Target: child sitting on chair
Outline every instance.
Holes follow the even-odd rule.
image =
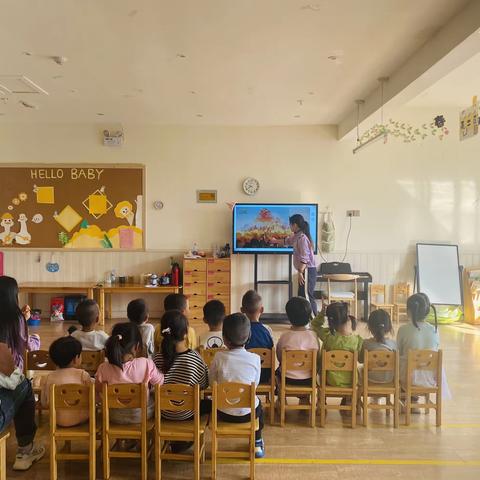
[[[110,384],[134,384],[145,383],[151,386],[164,383],[164,375],[157,370],[153,360],[137,356],[143,347],[141,335],[137,325],[131,322],[117,324],[113,327],[111,336],[105,346],[108,363],[102,363],[98,368],[95,378],[97,391],[101,393],[103,383]],[[111,409],[110,416],[113,423],[124,424],[131,424],[140,423],[141,419],[140,409]],[[147,410],[147,418],[152,418],[154,414],[154,402],[149,400]]]
[[[318,339],[314,332],[307,328],[310,322],[312,312],[310,302],[302,297],[292,297],[287,303],[285,307],[286,312],[291,325],[290,329],[282,334],[278,341],[276,349],[277,358],[279,362],[279,366],[277,370],[277,378],[281,372],[282,350],[319,350],[319,344]],[[286,383],[293,385],[302,385],[311,386],[312,383],[311,372],[299,370],[291,371],[285,371],[286,379]]]
[[[365,351],[383,350],[395,352],[397,349],[397,345],[394,339],[387,337],[393,333],[392,321],[389,314],[384,310],[379,309],[372,312],[368,319],[368,329],[372,335],[372,337],[364,340],[358,357],[359,363],[364,363],[364,355]],[[394,372],[390,371],[374,371],[369,374],[369,380],[373,383],[388,383],[393,382]]]
[[[146,303],[144,299],[139,298],[131,301],[127,307],[127,316],[129,320],[137,325],[141,334],[144,347],[144,352],[147,357],[151,357],[154,352],[154,335],[155,329],[152,324],[148,323],[149,317],[148,305]]]
[[[403,388],[406,384],[408,354],[409,350],[429,350],[438,351],[440,348],[440,340],[437,327],[437,319],[435,309],[435,327],[426,321],[426,319],[432,307],[427,295],[423,293],[417,293],[407,298],[407,315],[410,322],[400,327],[397,334],[397,341],[400,358],[400,383]],[[437,380],[435,376],[435,372],[427,370],[413,370],[412,384],[418,386],[433,387],[437,387]],[[446,379],[445,373],[442,374],[442,396],[448,400],[451,396]],[[420,409],[415,405],[411,412],[415,414],[420,414]],[[413,404],[419,404],[419,398],[415,396],[411,398]]]
[[[222,330],[223,340],[228,350],[216,353],[211,365],[209,374],[211,386],[214,383],[236,382],[250,385],[253,381],[257,386],[260,380],[261,364],[260,357],[254,353],[246,351],[245,346],[250,336],[251,326],[247,317],[241,313],[235,313],[225,317]],[[251,412],[249,408],[231,408],[218,411],[218,418],[224,422],[241,423],[250,422]],[[264,456],[264,444],[262,436],[263,423],[263,410],[260,400],[256,397],[255,415],[259,422],[259,428],[255,433],[255,458],[260,458]]]
[[[189,308],[189,300],[184,294],[168,294],[164,300],[164,311],[166,312],[170,310],[178,310],[188,318]],[[197,339],[195,331],[192,327],[188,326],[187,339],[187,346],[194,350],[197,346]],[[157,325],[155,329],[154,339],[155,351],[158,352],[161,350],[162,335],[161,330],[162,330],[161,325]]]
[[[57,370],[49,374],[42,383],[42,387],[41,400],[42,406],[48,409],[51,385],[76,384],[90,385],[92,381],[88,372],[80,368],[81,364],[81,359],[82,345],[78,340],[69,336],[59,338],[52,343],[49,349],[49,354],[51,359],[57,367]],[[58,409],[56,416],[58,426],[65,427],[75,426],[85,422],[89,419],[89,414],[88,410],[83,411],[78,410]]]
[[[76,306],[75,317],[82,327],[81,331],[76,329],[74,331],[68,330],[71,332],[71,336],[79,341],[82,345],[83,350],[90,351],[94,351],[103,350],[109,337],[103,330],[96,330],[96,325],[99,321],[99,308],[97,302],[91,299],[85,299]]]
[[[209,331],[201,335],[199,341],[199,345],[204,348],[220,348],[224,347],[222,335],[222,327],[226,312],[224,304],[218,300],[211,300],[205,304],[203,308],[204,318],[204,322],[209,326]]]
[[[325,315],[322,311],[312,322],[312,328],[324,345],[321,347],[327,351],[336,350],[344,350],[352,352],[360,351],[362,346],[363,340],[360,335],[353,333],[356,329],[356,319],[348,314],[348,304],[344,302],[336,302],[331,304],[326,308]],[[327,382],[330,386],[345,387],[352,387],[352,373],[347,371],[327,371]],[[326,316],[328,323],[328,327],[323,327]]]
[[[265,348],[270,349],[274,346],[273,335],[272,331],[270,327],[261,323],[260,318],[264,311],[264,309],[261,296],[254,290],[249,290],[243,295],[242,302],[241,312],[245,314],[250,321],[251,325],[251,335],[245,347],[246,349],[261,348]],[[270,368],[266,368],[261,370],[261,376],[260,383],[270,383],[271,372]]]

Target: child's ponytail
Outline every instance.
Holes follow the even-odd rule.
[[[417,293],[407,298],[407,310],[410,314],[412,322],[417,329],[419,329],[418,322],[424,321],[427,316],[432,308],[434,312],[435,324],[435,330],[436,332],[438,327],[437,320],[437,313],[435,307],[431,305],[428,296],[424,293]]]
[[[329,304],[326,310],[326,314],[328,322],[329,329],[331,334],[334,335],[341,326],[346,323],[350,320],[352,324],[352,330],[356,330],[356,321],[354,317],[348,315],[348,304],[345,302],[336,302]]]
[[[368,319],[368,328],[371,333],[377,342],[383,344],[385,343],[385,338],[387,334],[392,333],[393,329],[390,316],[385,310],[378,309],[380,310],[374,310],[370,315]]]
[[[134,349],[139,349],[143,348],[143,344],[140,332],[137,325],[131,322],[127,322],[125,323],[119,323],[114,326],[112,330],[112,334],[107,341],[105,345],[106,356],[110,364],[115,365],[123,370],[123,360],[126,355],[133,352]]]
[[[163,373],[167,373],[171,367],[177,354],[176,351],[176,345],[185,339],[188,329],[188,322],[186,317],[178,310],[170,310],[164,314],[161,320],[161,331],[163,338],[161,344],[161,353],[163,358],[162,369]]]

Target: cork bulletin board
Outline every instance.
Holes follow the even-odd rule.
[[[83,165],[42,165],[26,164],[0,165],[0,248],[54,248],[92,250],[102,249],[131,250],[144,250],[145,229],[144,224],[144,165],[123,165],[119,166],[87,164]]]

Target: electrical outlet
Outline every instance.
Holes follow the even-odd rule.
[[[346,216],[349,217],[360,217],[360,210],[347,210],[346,212]]]

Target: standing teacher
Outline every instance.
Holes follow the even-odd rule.
[[[317,271],[314,254],[314,248],[309,225],[302,215],[298,214],[293,214],[289,219],[289,223],[293,234],[285,239],[285,245],[293,246],[293,263],[295,268],[298,272],[298,283],[299,281],[298,295],[307,299],[311,305],[313,315],[316,316],[318,312],[316,300],[314,296],[315,287],[316,283]]]

